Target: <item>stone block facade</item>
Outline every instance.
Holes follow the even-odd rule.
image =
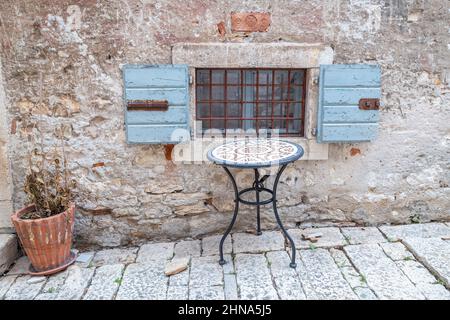
[[[373,225],[384,223],[408,223],[414,221],[450,220],[450,190],[449,149],[450,90],[449,9],[447,0],[333,0],[281,1],[187,0],[183,2],[143,0],[111,1],[81,1],[17,0],[0,3],[0,33],[2,76],[0,80],[0,229],[8,227],[10,208],[7,195],[11,193],[14,210],[27,203],[22,188],[28,165],[27,156],[37,140],[49,149],[58,142],[58,135],[64,137],[72,175],[77,182],[76,201],[78,205],[76,235],[78,243],[102,246],[126,245],[148,240],[166,240],[200,236],[222,232],[229,222],[233,205],[231,187],[222,169],[206,163],[177,163],[166,159],[164,145],[128,145],[125,138],[122,69],[123,64],[171,64],[175,50],[184,44],[243,44],[248,47],[247,56],[251,57],[253,44],[320,46],[332,49],[333,63],[378,63],[382,69],[382,92],[379,136],[375,141],[355,144],[328,144],[326,150],[312,151],[311,159],[298,162],[286,169],[279,187],[280,213],[288,226]],[[269,12],[272,20],[266,32],[244,33],[231,31],[231,12]],[[235,230],[245,230],[255,228],[254,209],[243,206]],[[273,214],[267,207],[262,213],[263,228],[270,229],[276,225]],[[251,172],[240,171],[240,183],[251,183]],[[5,184],[10,169],[12,183]],[[254,59],[269,62],[266,56]],[[279,56],[271,55],[275,65]]]

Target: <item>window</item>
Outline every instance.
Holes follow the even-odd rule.
[[[200,68],[196,70],[196,119],[202,123],[202,132],[211,129],[217,129],[225,133],[238,130],[256,130],[257,134],[268,131],[275,130],[281,136],[304,136],[305,100],[305,69],[272,69],[262,68],[254,69],[216,68],[212,69]]]

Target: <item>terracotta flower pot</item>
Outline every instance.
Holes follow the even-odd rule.
[[[23,248],[31,263],[34,270],[31,270],[30,274],[48,275],[65,269],[75,260],[75,256],[71,252],[72,239],[74,226],[74,221],[75,205],[71,204],[68,210],[56,215],[47,218],[35,219],[20,219],[23,215],[34,210],[36,206],[32,205],[28,206],[14,213],[11,218]]]

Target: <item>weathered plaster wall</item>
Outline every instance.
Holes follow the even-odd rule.
[[[72,173],[78,183],[77,200],[79,207],[76,231],[79,242],[112,246],[148,239],[178,238],[222,231],[229,222],[232,202],[231,188],[221,169],[208,165],[187,165],[173,164],[165,160],[163,147],[125,144],[121,65],[127,63],[171,63],[171,45],[181,42],[281,42],[320,43],[332,46],[336,63],[379,63],[382,67],[383,94],[379,137],[375,142],[330,146],[329,159],[324,161],[301,161],[287,170],[280,186],[283,219],[290,225],[355,224],[393,223],[450,219],[450,115],[449,14],[448,1],[378,0],[233,1],[219,0],[154,1],[150,0],[84,1],[17,0],[0,2],[1,53],[8,99],[7,118],[12,129],[10,155],[14,187],[14,208],[24,205],[22,186],[27,164],[25,156],[30,148],[29,138],[42,134],[44,144],[50,146],[56,141],[55,127],[63,124]],[[230,15],[231,11],[263,11],[272,13],[272,24],[268,32],[244,35],[230,33]],[[236,228],[249,229],[254,227],[254,213],[242,211]],[[271,229],[274,221],[270,211],[264,211],[263,225]],[[225,21],[227,32],[224,37],[218,33],[217,23]]]
[[[7,102],[4,87],[1,64],[1,56],[0,59],[0,233],[12,233],[12,225],[9,217],[12,211],[12,195],[11,184],[12,184],[10,172],[10,164],[8,160],[7,145],[9,140],[8,137],[8,125],[6,107]]]

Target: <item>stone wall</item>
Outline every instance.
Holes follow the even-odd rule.
[[[7,102],[3,82],[1,63],[1,56],[0,59],[0,233],[12,233],[12,225],[9,217],[12,211],[11,184],[12,186],[10,171],[10,165],[8,159],[7,147],[8,143],[8,125],[6,107]]]
[[[231,186],[221,169],[208,164],[177,164],[166,160],[163,146],[126,145],[125,140],[121,66],[126,63],[171,64],[171,46],[182,42],[317,43],[333,47],[335,63],[379,63],[382,68],[382,106],[379,136],[376,141],[368,143],[330,145],[328,160],[299,162],[287,169],[280,186],[280,212],[288,225],[367,225],[450,219],[450,123],[449,9],[447,0],[417,1],[395,0],[375,0],[235,1],[217,0],[155,1],[151,0],[81,1],[19,0],[0,2],[0,33],[4,83],[8,97],[7,113],[13,186],[13,202],[16,210],[26,202],[22,189],[27,166],[27,154],[37,141],[49,148],[58,142],[56,128],[62,126],[72,175],[76,180],[78,209],[76,228],[78,243],[114,246],[143,240],[191,237],[223,231],[231,218],[232,200]],[[234,11],[258,11],[272,13],[272,24],[267,32],[234,35],[230,30],[230,13]],[[242,210],[236,229],[247,230],[255,226],[253,211]],[[270,229],[275,225],[270,211],[263,211],[263,227]],[[217,24],[223,21],[226,33],[219,34]],[[241,179],[250,181],[249,173],[242,172]]]

